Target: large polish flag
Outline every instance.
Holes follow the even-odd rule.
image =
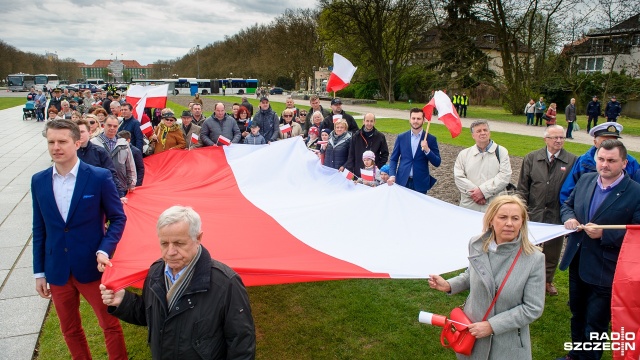
[[[326,88],[328,92],[333,92],[341,90],[348,86],[354,74],[358,67],[354,67],[352,63],[341,55],[334,52],[333,61],[333,69],[331,73],[327,83]]]
[[[143,112],[145,107],[152,108],[165,108],[166,106],[168,90],[169,84],[163,84],[165,85],[153,86],[132,85],[127,91],[127,101],[134,107],[133,114],[134,118],[141,120]]]
[[[434,97],[423,108],[423,112],[428,121],[431,121],[434,107],[438,112],[438,118],[449,130],[453,138],[457,137],[461,132],[462,126],[460,117],[452,103],[450,98],[443,92],[439,90],[434,93]]]
[[[203,242],[214,258],[232,267],[248,286],[354,278],[427,278],[429,274],[448,272],[468,266],[468,240],[481,231],[483,214],[456,206],[407,189],[398,185],[371,187],[350,182],[338,171],[321,165],[317,156],[307,149],[300,136],[263,146],[243,145],[168,151],[145,158],[145,184],[129,195],[125,210],[128,219],[125,230],[110,267],[103,273],[103,281],[110,289],[120,289],[131,285],[141,287],[150,265],[161,257],[155,226],[161,212],[173,205],[190,205],[202,216]],[[568,233],[563,226],[531,223],[531,237],[537,243]],[[323,227],[308,221],[308,213],[330,218],[330,225]],[[299,194],[317,194],[312,202],[302,198]],[[272,191],[283,187],[284,183],[288,191]]]

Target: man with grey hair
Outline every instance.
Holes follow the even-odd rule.
[[[214,114],[210,117],[206,119],[201,128],[200,136],[200,140],[204,146],[223,145],[223,142],[220,142],[220,136],[224,136],[225,138],[229,139],[231,143],[239,143],[241,136],[240,130],[235,119],[225,113],[225,109],[224,104],[220,102],[221,103],[216,103]]]
[[[254,325],[248,295],[239,275],[226,265],[213,259],[201,242],[203,235],[200,215],[190,207],[174,206],[160,214],[156,227],[162,257],[151,265],[144,284],[142,296],[122,289],[116,292],[100,285],[103,301],[108,307],[108,312],[126,322],[147,327],[149,332],[148,341],[153,359],[169,358],[182,359],[254,359],[256,346]]]
[[[553,224],[562,224],[560,213],[560,205],[559,197],[561,188],[576,160],[576,156],[563,148],[565,142],[564,129],[558,125],[551,125],[545,129],[544,134],[545,147],[527,154],[523,161],[517,188],[517,193],[527,205],[529,218],[532,221]],[[546,293],[551,296],[557,296],[558,292],[553,282],[564,240],[564,235],[543,243],[543,252],[545,256],[546,280]]]
[[[484,212],[492,199],[505,189],[509,184],[512,172],[507,149],[491,141],[489,123],[485,120],[479,120],[472,123],[470,127],[472,136],[475,141],[475,145],[463,150],[458,155],[454,167],[454,175],[455,183],[460,192],[460,206],[469,209]]]

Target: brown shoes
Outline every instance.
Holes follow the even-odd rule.
[[[550,296],[557,296],[558,294],[558,292],[556,288],[553,284],[554,283],[546,283],[546,294]]]

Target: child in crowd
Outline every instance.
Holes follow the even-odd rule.
[[[380,175],[381,183],[387,183],[388,180],[390,176],[389,175],[390,168],[388,164],[384,164],[380,169]]]
[[[260,129],[260,128],[257,122],[252,122],[250,126],[250,129],[251,133],[245,137],[244,142],[245,144],[256,145],[266,144],[265,138],[259,133]]]
[[[313,126],[309,129],[308,133],[308,137],[306,140],[306,145],[309,150],[316,150],[318,149],[318,145],[317,143],[319,139],[319,131],[317,127]]]
[[[365,167],[364,169],[361,169],[361,177],[357,179],[357,183],[363,184],[369,186],[374,187],[382,183],[380,175],[380,171],[375,164],[375,154],[369,150],[364,152],[362,156]],[[365,180],[363,170],[369,171],[373,178],[373,180]]]

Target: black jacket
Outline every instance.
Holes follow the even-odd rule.
[[[79,159],[87,164],[109,170],[111,172],[113,180],[119,193],[119,197],[125,196],[127,187],[126,185],[121,184],[118,177],[112,160],[108,152],[103,147],[97,146],[90,141],[89,140],[86,147],[80,147],[77,151],[77,155]]]
[[[599,116],[601,113],[601,103],[598,101],[590,101],[587,106],[587,110],[586,111],[587,115],[594,116]]]
[[[346,120],[348,127],[348,131],[352,134],[359,130],[359,128],[356,122],[352,116],[348,114],[343,110],[341,113],[342,117]],[[328,116],[326,116],[321,124],[320,132],[321,131],[326,128],[333,130],[334,129],[333,116],[334,115],[331,111]]]
[[[360,177],[360,169],[365,167],[362,158],[363,153],[368,150],[373,151],[376,157],[375,162],[376,166],[379,168],[386,164],[389,158],[389,154],[388,147],[385,136],[374,127],[373,131],[369,134],[367,134],[363,131],[364,127],[354,134],[350,145],[349,154],[344,167],[352,171],[356,176]]]
[[[164,277],[165,262],[161,259],[152,264],[145,280],[142,296],[126,291],[121,304],[117,307],[108,306],[108,312],[129,323],[148,327],[148,340],[153,359],[172,359],[179,360],[202,359],[254,359],[256,347],[255,331],[247,292],[238,274],[224,264],[212,259],[208,251],[203,246],[201,255],[195,267],[192,280],[170,313],[167,309],[167,294]]]

